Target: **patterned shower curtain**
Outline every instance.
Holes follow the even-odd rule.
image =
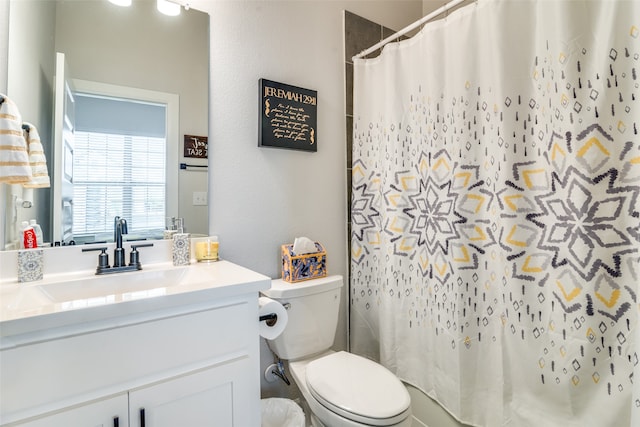
[[[402,379],[422,389],[462,422],[478,426],[606,427],[640,426],[640,372],[636,372],[640,345],[638,325],[640,278],[640,1],[526,0],[481,0],[427,26],[415,37],[386,47],[378,58],[354,61],[354,106],[351,265],[351,350],[379,360]]]

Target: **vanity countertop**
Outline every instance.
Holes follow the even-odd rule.
[[[188,306],[195,310],[201,305],[203,310],[220,300],[229,305],[233,303],[233,297],[253,293],[257,296],[259,292],[270,287],[270,281],[268,277],[227,261],[220,261],[211,263],[195,263],[182,267],[174,267],[171,262],[146,265],[142,271],[118,273],[96,276],[95,269],[48,275],[43,280],[26,283],[0,283],[0,349],[10,348],[36,341],[58,338],[134,323],[144,322],[156,317],[161,310],[164,316],[179,315],[182,307]]]

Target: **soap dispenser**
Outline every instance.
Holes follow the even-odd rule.
[[[177,224],[176,223],[177,219],[174,217],[167,217],[165,220],[165,229],[163,233],[163,238],[166,239],[173,239],[174,234],[178,232],[176,228]]]
[[[173,264],[176,266],[182,266],[190,264],[191,253],[189,233],[184,233],[184,222],[183,218],[176,218],[176,224],[177,232],[173,234],[172,251]]]

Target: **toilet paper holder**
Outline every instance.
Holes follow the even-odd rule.
[[[259,318],[259,322],[266,321],[268,326],[272,326],[276,323],[277,319],[278,318],[276,313],[271,313],[263,315],[262,314]],[[285,303],[281,305],[287,310],[290,308],[291,304],[289,303]]]
[[[264,315],[263,315],[259,317],[259,320],[260,322],[265,321],[269,322],[270,321],[276,321],[277,319],[277,314],[273,313],[268,314]]]

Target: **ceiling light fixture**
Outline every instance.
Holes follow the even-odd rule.
[[[132,5],[132,0],[109,0],[109,2],[115,5],[127,7]]]
[[[171,16],[176,16],[180,14],[181,9],[180,4],[175,3],[167,0],[157,0],[157,10],[166,15]]]

